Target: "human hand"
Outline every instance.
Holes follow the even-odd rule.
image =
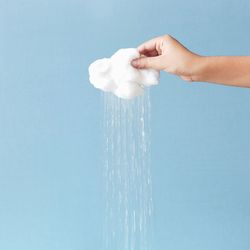
[[[132,65],[136,68],[141,68],[139,69],[148,68],[152,68],[158,70],[163,70],[169,73],[174,74],[180,77],[184,80],[189,81],[195,81],[198,73],[198,67],[201,56],[198,55],[190,51],[186,48],[179,42],[175,39],[169,35],[165,35],[158,37],[154,38],[140,45],[138,48],[139,53],[142,55],[141,57],[132,61]]]

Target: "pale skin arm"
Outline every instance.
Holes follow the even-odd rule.
[[[163,70],[167,72],[178,76],[187,81],[206,82],[221,84],[240,87],[250,87],[250,56],[201,56],[190,51],[174,38],[169,35],[157,37],[142,44],[137,48],[142,56],[142,57],[133,61],[132,65],[137,68],[152,68],[158,70]]]

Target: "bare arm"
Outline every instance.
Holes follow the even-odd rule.
[[[242,87],[250,87],[250,56],[217,56],[213,57],[201,57],[200,62],[200,66],[198,70],[197,75],[194,79],[195,81],[210,82],[222,84],[227,85]]]
[[[221,84],[242,87],[250,87],[250,56],[212,56],[210,57],[198,55],[190,51],[174,38],[168,35],[157,37],[144,43],[138,47],[139,52],[144,56],[132,62],[132,66],[139,68],[153,68],[159,70],[163,70],[169,73],[177,75],[184,80],[189,81],[208,82]]]

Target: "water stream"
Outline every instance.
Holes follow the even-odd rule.
[[[152,184],[150,164],[150,91],[146,90],[143,96],[134,99],[130,101],[120,99],[113,95],[108,93],[103,93],[104,121],[104,158],[105,201],[106,203],[104,237],[105,245],[106,250],[151,250],[151,241],[152,231],[151,227],[152,209]]]

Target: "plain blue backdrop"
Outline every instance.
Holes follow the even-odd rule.
[[[149,38],[166,33],[172,34],[193,51],[206,55],[250,55],[250,0],[216,0],[212,1],[192,0],[158,0],[154,1],[136,0],[90,0],[0,0],[0,250],[102,250],[102,227],[104,212],[102,173],[102,116],[103,110],[100,93],[89,84],[87,70],[89,63],[98,58],[108,56],[121,47],[134,47]],[[162,73],[160,85],[152,89],[152,162],[154,209],[154,250],[250,250],[250,90],[202,83],[186,83],[176,77]]]

